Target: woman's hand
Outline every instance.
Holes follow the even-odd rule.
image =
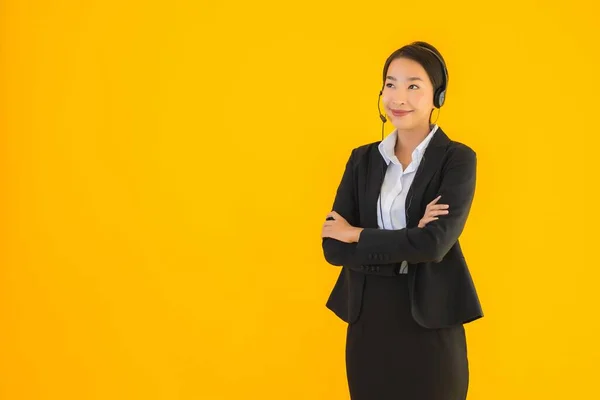
[[[321,237],[323,238],[328,237],[347,243],[353,243],[358,241],[360,234],[360,232],[364,229],[359,227],[354,227],[347,222],[341,215],[334,211],[327,214],[327,219],[323,225]]]
[[[425,213],[423,217],[419,222],[418,227],[423,229],[428,223],[438,219],[437,215],[446,215],[449,213],[448,209],[450,205],[444,204],[436,204],[441,197],[440,195],[427,205]]]

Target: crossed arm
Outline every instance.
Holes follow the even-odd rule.
[[[358,242],[346,243],[332,238],[324,237],[321,241],[326,262],[336,266],[345,266],[356,269],[365,264],[397,264],[405,260],[409,263],[432,262],[439,262],[456,242],[464,229],[474,196],[476,180],[476,153],[468,147],[456,147],[443,166],[441,184],[437,195],[441,195],[440,203],[449,205],[449,214],[441,216],[438,220],[430,222],[423,228],[405,228],[394,230],[386,230],[375,228],[364,228],[360,234]],[[357,226],[358,207],[355,196],[355,179],[353,169],[355,152],[353,151],[348,161],[334,200],[333,209],[353,226]]]

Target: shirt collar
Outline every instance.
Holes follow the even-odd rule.
[[[387,165],[391,162],[396,164],[400,164],[400,163],[395,154],[394,150],[397,140],[397,129],[395,129],[382,141],[381,141],[378,147],[381,154]],[[420,160],[424,153],[428,145],[438,128],[437,124],[432,127],[430,132],[423,140],[415,149],[412,154],[413,161]]]

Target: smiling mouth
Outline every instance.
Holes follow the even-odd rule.
[[[412,111],[395,110],[391,110],[391,111],[394,116],[404,116],[412,112]]]

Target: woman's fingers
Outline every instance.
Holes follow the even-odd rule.
[[[438,196],[433,200],[429,203],[428,202],[428,206],[433,205],[441,198],[441,195]]]
[[[423,227],[428,223],[438,219],[440,218],[434,217],[429,217],[421,219],[418,225],[418,227],[422,228]]]
[[[449,207],[449,205],[447,204],[436,204],[428,207],[428,209],[433,210],[444,209],[448,209]]]
[[[431,219],[434,217],[436,217],[441,215],[445,215],[449,214],[449,210],[441,209],[437,209],[433,210],[427,210],[423,218],[423,220],[427,220],[428,223],[439,218]]]
[[[449,214],[449,211],[447,210],[434,210],[427,213],[427,216],[432,216],[445,215]]]
[[[436,204],[442,195],[438,196],[432,201],[427,205],[426,209],[425,214],[419,223],[419,227],[424,227],[428,223],[439,219],[438,216],[445,215],[449,214],[449,204]]]
[[[449,205],[445,204],[437,204],[435,205],[427,206],[425,214],[425,216],[432,215],[437,215],[448,214],[448,211]]]

